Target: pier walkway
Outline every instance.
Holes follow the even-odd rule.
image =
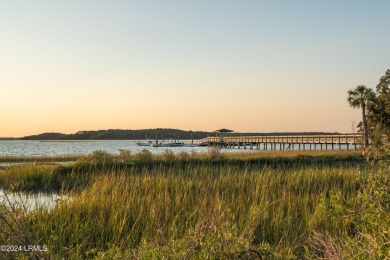
[[[212,137],[208,137],[198,141],[204,145],[220,147],[242,149],[273,150],[337,150],[346,149],[348,150],[353,149],[355,150],[359,148],[363,142],[363,138],[362,134],[347,134],[336,134],[314,135],[270,135],[248,136],[234,136]]]

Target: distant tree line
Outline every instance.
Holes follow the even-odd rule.
[[[348,96],[347,100],[350,106],[354,108],[362,108],[362,120],[358,125],[358,131],[362,132],[364,136],[364,143],[367,147],[370,139],[376,147],[382,146],[383,138],[384,137],[390,138],[390,70],[387,70],[384,76],[380,79],[375,92],[374,90],[363,85],[359,85],[354,89],[348,91]]]
[[[23,140],[128,140],[157,139],[200,139],[206,137],[210,134],[209,132],[197,131],[186,131],[175,129],[166,129],[158,128],[156,129],[128,130],[114,129],[105,130],[87,131],[79,131],[73,134],[51,133],[44,133],[36,135],[28,136],[21,138]]]
[[[73,134],[53,133],[43,133],[41,134],[28,136],[20,138],[22,140],[127,140],[160,139],[158,140],[167,139],[182,139],[189,140],[193,139],[195,140],[205,138],[209,136],[215,136],[217,133],[204,131],[187,131],[176,129],[155,128],[157,129],[126,130],[117,129],[88,131],[79,131]],[[242,136],[265,135],[297,135],[306,134],[311,135],[330,134],[326,132],[279,132],[277,133],[232,133],[232,136]]]

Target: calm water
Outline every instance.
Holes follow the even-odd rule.
[[[88,154],[94,151],[99,150],[105,151],[111,153],[118,153],[120,149],[130,150],[133,153],[137,153],[145,148],[154,153],[163,153],[167,148],[175,152],[195,152],[200,153],[209,151],[207,147],[176,147],[172,148],[162,147],[141,147],[136,145],[137,141],[129,140],[107,141],[63,141],[59,142],[35,141],[14,140],[10,141],[0,141],[0,156],[47,156],[70,155]]]
[[[99,150],[105,151],[113,154],[118,153],[120,149],[129,150],[133,153],[137,153],[146,148],[153,153],[161,153],[168,149],[169,149],[176,153],[183,152],[193,153],[191,152],[201,153],[208,152],[210,148],[206,147],[140,147],[135,144],[139,141],[129,140],[103,141],[58,141],[60,142],[52,141],[34,141],[15,140],[11,141],[0,141],[0,156],[48,156],[71,155],[79,155],[88,154],[94,151]],[[235,148],[235,149],[224,148],[222,152],[238,152],[251,151],[248,145],[247,149],[239,149]],[[298,144],[294,145],[294,150],[298,150]],[[309,151],[309,145],[305,145],[305,149]],[[334,145],[335,150],[339,149],[338,145]],[[347,146],[343,145],[341,149],[345,150]],[[321,146],[317,145],[316,149],[319,150]],[[260,149],[264,150],[263,144]],[[327,150],[331,150],[330,145]],[[276,146],[277,150],[280,146]],[[270,147],[268,147],[268,151],[270,151]],[[324,145],[323,150],[326,149]],[[354,149],[351,146],[350,149]]]
[[[11,206],[17,208],[25,208],[29,212],[39,208],[45,208],[49,210],[53,209],[59,200],[66,201],[70,201],[71,198],[53,193],[48,194],[46,193],[25,193],[19,192],[21,193],[16,193],[8,192],[6,193],[2,190],[0,190],[0,204],[2,203],[7,206]]]

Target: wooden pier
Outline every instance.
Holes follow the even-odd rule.
[[[359,148],[363,142],[363,134],[351,134],[347,133],[345,134],[308,135],[271,135],[249,136],[237,136],[209,137],[202,139],[203,143],[212,146],[228,148],[245,149],[270,150],[339,150],[344,149],[348,150],[352,149],[355,150]]]

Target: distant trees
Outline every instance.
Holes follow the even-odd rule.
[[[30,136],[28,137],[23,137],[19,139],[23,140],[62,140],[66,135],[61,133],[49,132],[45,133],[44,133],[37,135]]]
[[[362,125],[364,137],[364,142],[367,147],[370,138],[373,141],[375,145],[380,146],[384,135],[390,138],[390,88],[389,90],[390,82],[390,70],[387,70],[384,76],[380,79],[379,83],[376,87],[376,93],[372,89],[362,85],[357,86],[356,88],[347,92],[348,96],[347,100],[350,106],[354,108],[362,108]]]
[[[146,138],[153,139],[157,137],[160,139],[201,139],[211,134],[212,133],[200,131],[186,131],[175,129],[167,129],[157,128],[155,129],[129,130],[115,129],[104,130],[88,131],[80,131],[74,134],[48,133],[44,133],[36,135],[28,136],[21,138],[23,140],[141,140]]]
[[[387,70],[384,76],[380,80],[379,84],[376,87],[377,96],[376,101],[370,111],[370,118],[372,125],[376,130],[377,134],[384,134],[390,137],[390,88],[389,90],[390,82],[390,70]]]

